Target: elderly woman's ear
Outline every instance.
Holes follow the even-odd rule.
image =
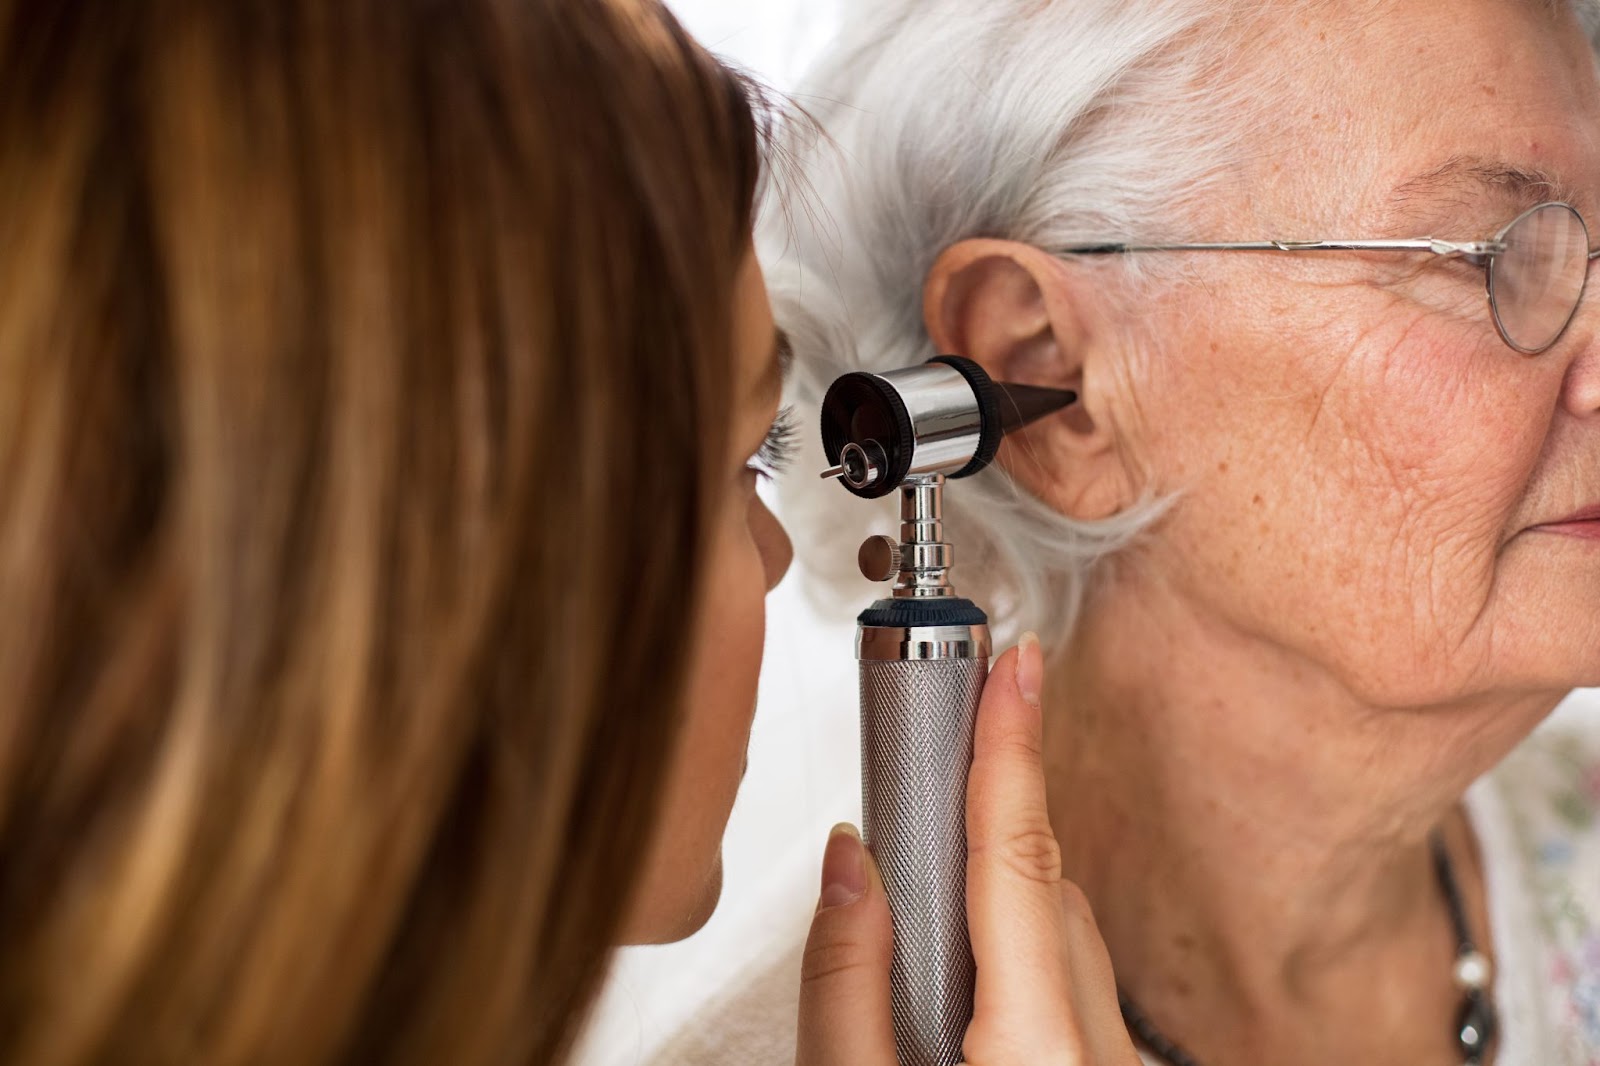
[[[1139,497],[1140,486],[1130,464],[1126,426],[1120,425],[1104,325],[1096,316],[1097,302],[1091,275],[1029,244],[976,238],[949,247],[937,258],[924,286],[925,327],[940,353],[971,357],[997,380],[1079,391],[1079,403],[1008,438],[998,460],[1020,484],[1062,514],[1078,520],[1105,519],[1131,506]]]

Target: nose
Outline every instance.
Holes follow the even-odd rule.
[[[1563,404],[1571,414],[1579,418],[1600,417],[1600,336],[1591,337],[1583,351],[1570,367],[1563,388]]]
[[[1563,384],[1563,406],[1573,415],[1580,418],[1600,416],[1600,326],[1595,321],[1596,310],[1593,306],[1600,298],[1600,268],[1600,252],[1591,257],[1589,282],[1576,326],[1582,326],[1584,331],[1579,340],[1579,347]]]
[[[781,582],[793,561],[794,552],[792,543],[784,527],[763,501],[758,498],[753,505],[757,512],[752,517],[752,532],[763,562],[767,591],[771,591]]]

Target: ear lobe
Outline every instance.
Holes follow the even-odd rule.
[[[995,380],[1078,391],[1079,403],[1012,436],[1001,450],[999,463],[1021,484],[1056,509],[1078,519],[1106,518],[1135,502],[1128,472],[1122,467],[1105,390],[1096,387],[1105,378],[1093,324],[1079,310],[1082,277],[1062,261],[1030,245],[1002,240],[969,240],[946,249],[932,268],[924,288],[924,317],[930,338],[941,353],[966,356],[980,364]]]

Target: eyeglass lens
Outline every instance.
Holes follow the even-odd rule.
[[[1589,235],[1581,215],[1566,205],[1550,204],[1534,209],[1514,222],[1501,237],[1507,250],[1495,256],[1490,268],[1490,291],[1497,322],[1511,346],[1530,353],[1546,351],[1560,339],[1575,315],[1584,294],[1589,266]]]

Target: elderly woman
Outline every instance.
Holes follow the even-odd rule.
[[[780,313],[813,391],[844,370],[900,368],[945,351],[973,357],[1000,379],[1079,390],[1083,403],[1007,444],[999,473],[953,486],[946,497],[961,586],[1014,623],[1054,634],[1044,744],[1054,838],[1037,847],[1041,870],[1082,888],[1109,950],[1128,1026],[1149,1063],[1590,1066],[1600,1059],[1600,721],[1581,711],[1534,732],[1573,689],[1600,684],[1600,305],[1582,298],[1600,226],[1600,83],[1593,44],[1600,13],[1588,0],[888,0],[857,19],[802,97],[828,136],[795,140],[795,188],[810,190],[818,210],[775,218],[766,255]],[[784,1061],[781,1030],[769,1052],[747,1047],[740,1061]]]

